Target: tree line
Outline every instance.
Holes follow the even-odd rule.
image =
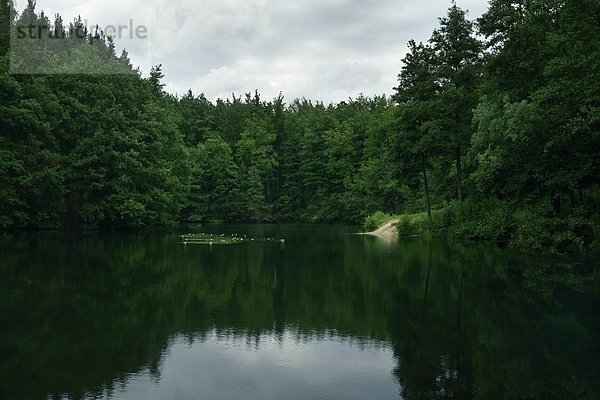
[[[168,226],[184,221],[295,222],[359,222],[376,211],[394,214],[425,212],[430,232],[460,224],[464,236],[500,239],[521,236],[590,244],[598,237],[600,89],[600,6],[594,0],[491,0],[488,11],[475,21],[453,3],[426,43],[410,42],[392,96],[356,97],[333,105],[298,98],[286,104],[283,95],[264,101],[258,92],[212,102],[190,90],[185,96],[174,96],[163,90],[161,66],[155,66],[147,78],[133,67],[126,52],[116,55],[114,42],[101,31],[89,32],[79,18],[66,27],[58,14],[52,22],[29,1],[25,10],[12,19],[12,1],[2,0],[0,20],[0,227],[53,227],[134,228]],[[10,75],[9,32],[30,24],[46,24],[65,37],[59,46],[70,55],[63,60],[46,59],[47,72],[85,70],[89,68],[121,68],[121,74],[60,74]],[[37,46],[55,46],[42,38]]]

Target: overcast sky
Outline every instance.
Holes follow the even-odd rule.
[[[438,23],[437,17],[445,15],[451,0],[167,0],[74,0],[37,0],[37,9],[51,16],[58,12],[67,23],[79,14],[91,24],[106,27],[110,25],[147,26],[150,34],[147,39],[131,38],[124,28],[122,38],[116,40],[118,49],[127,48],[133,63],[147,75],[151,65],[162,64],[168,91],[181,94],[191,88],[195,94],[205,93],[208,99],[224,98],[258,89],[264,99],[271,99],[282,91],[288,103],[292,98],[301,97],[327,102],[337,102],[363,93],[368,96],[391,93],[409,40],[426,41]],[[470,11],[469,18],[476,18],[487,9],[487,0],[456,0],[459,6]],[[22,9],[27,0],[17,0],[17,9]]]

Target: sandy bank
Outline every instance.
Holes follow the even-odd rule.
[[[385,238],[396,238],[397,236],[397,231],[395,227],[396,220],[392,220],[384,224],[380,227],[374,231],[366,233],[364,234],[377,236]]]

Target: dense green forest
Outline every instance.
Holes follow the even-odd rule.
[[[74,227],[123,229],[170,226],[184,221],[303,222],[336,222],[359,223],[376,211],[393,214],[426,212],[429,234],[500,240],[512,239],[533,248],[551,247],[561,251],[581,250],[597,246],[600,235],[600,49],[600,4],[595,0],[491,0],[488,11],[476,21],[470,21],[466,12],[452,4],[427,43],[411,42],[391,97],[360,97],[329,105],[301,98],[286,102],[283,96],[264,101],[258,92],[213,102],[191,91],[180,97],[165,92],[160,65],[153,68],[148,78],[132,66],[126,52],[117,56],[112,39],[101,32],[88,32],[80,18],[65,26],[60,15],[51,20],[35,10],[35,1],[30,0],[25,10],[15,15],[11,0],[1,0],[0,8],[0,228],[41,228]],[[80,71],[82,65],[109,65],[124,70],[119,74],[10,74],[10,31],[29,24],[49,26],[64,36],[69,59],[56,67],[64,71]],[[41,36],[38,46],[50,46],[51,40]]]

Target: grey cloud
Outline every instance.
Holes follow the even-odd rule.
[[[327,101],[339,101],[363,93],[367,95],[391,93],[409,40],[426,41],[438,23],[437,18],[445,13],[450,4],[450,0],[431,0],[426,2],[415,0],[205,0],[129,0],[91,0],[82,7],[76,0],[38,0],[38,7],[62,13],[66,21],[79,14],[99,23],[133,19],[147,22],[148,9],[152,14],[150,20],[151,38],[147,41],[117,41],[118,48],[125,46],[136,63],[147,73],[151,65],[161,63],[166,76],[167,90],[183,94],[189,88],[212,99],[259,89],[265,98],[274,97],[282,90],[287,98],[304,97]],[[487,6],[487,0],[459,0],[457,5],[471,10],[471,19],[480,15]]]

